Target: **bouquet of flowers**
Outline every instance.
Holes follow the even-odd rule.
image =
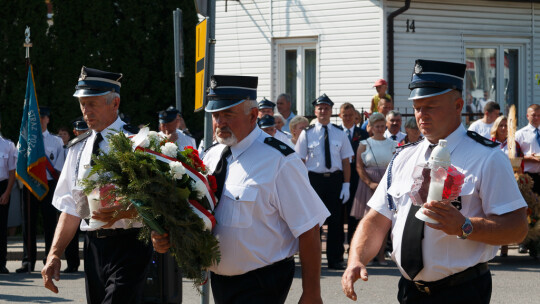
[[[206,168],[193,147],[187,147],[181,152],[174,143],[168,142],[156,133],[144,128],[135,136],[130,138],[121,132],[109,136],[109,153],[93,157],[95,163],[88,177],[82,181],[86,195],[96,189],[106,188],[116,198],[117,202],[128,208],[136,207],[140,218],[145,224],[139,237],[149,242],[151,229],[161,233],[169,232],[171,246],[170,250],[186,277],[194,280],[196,284],[202,284],[205,280],[203,271],[221,259],[217,240],[210,231],[216,223],[212,213],[216,202],[214,194],[216,187],[215,178],[207,174]]]

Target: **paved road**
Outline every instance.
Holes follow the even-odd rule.
[[[538,303],[540,296],[540,262],[518,252],[513,248],[507,258],[496,257],[490,264],[493,276],[493,294],[491,303],[497,304],[520,303],[518,304]],[[85,303],[84,276],[82,272],[75,274],[63,275],[58,283],[60,294],[54,294],[42,287],[42,280],[38,271],[30,274],[20,274],[0,275],[0,303]],[[356,287],[359,298],[358,303],[382,304],[391,303],[396,303],[397,283],[400,275],[392,262],[389,266],[373,266],[369,268],[370,278],[368,282],[357,282]],[[342,294],[340,282],[342,271],[328,271],[324,266],[321,280],[323,299],[325,303],[353,303]],[[200,298],[189,280],[183,280],[183,303],[194,304],[200,303]],[[298,265],[287,303],[297,303],[301,293],[300,269]],[[7,267],[12,272],[21,265],[19,261],[9,261]],[[37,268],[41,269],[42,265],[38,262]],[[62,265],[65,267],[65,260]]]

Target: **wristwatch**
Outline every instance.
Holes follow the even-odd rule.
[[[471,222],[469,218],[465,218],[465,222],[461,227],[462,231],[462,235],[457,237],[461,239],[466,239],[473,231],[473,227]]]

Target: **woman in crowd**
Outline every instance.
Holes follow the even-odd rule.
[[[399,146],[401,146],[409,143],[413,143],[421,139],[422,139],[422,135],[417,125],[416,119],[414,117],[409,119],[408,119],[406,123],[405,124],[405,130],[407,135],[405,137],[399,144]]]
[[[499,116],[494,122],[490,132],[492,139],[492,141],[500,143],[500,147],[507,156],[508,154],[508,146],[507,142],[508,134],[508,120],[506,116]],[[522,157],[524,156],[520,146],[518,142],[515,142],[515,151],[513,157]],[[501,254],[500,252],[501,257],[507,257],[508,253],[508,245],[502,245],[501,248]],[[523,170],[523,161],[520,169]]]
[[[365,216],[369,210],[367,203],[373,194],[379,183],[388,165],[392,158],[397,143],[391,139],[384,138],[384,134],[386,127],[386,120],[383,114],[377,113],[373,113],[369,118],[369,124],[374,135],[360,142],[357,152],[356,169],[360,178],[354,200],[350,215],[360,220]],[[376,258],[380,265],[387,265],[384,254],[385,244],[384,242]]]
[[[297,115],[290,121],[289,125],[289,129],[291,132],[292,136],[291,140],[294,145],[296,145],[297,140],[302,130],[308,127],[309,126],[309,122],[307,118],[303,117],[304,116]]]

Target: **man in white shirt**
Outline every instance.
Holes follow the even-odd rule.
[[[34,271],[37,251],[36,242],[36,229],[38,210],[40,210],[43,221],[43,231],[45,243],[45,255],[50,251],[57,222],[58,212],[51,203],[56,186],[58,178],[63,166],[65,157],[62,139],[58,136],[52,134],[48,131],[47,127],[49,123],[51,113],[49,107],[39,107],[40,113],[40,119],[46,159],[47,177],[49,190],[46,196],[40,201],[25,188],[23,195],[27,198],[23,200],[22,208],[23,218],[23,253],[22,266],[15,271],[19,273]],[[46,263],[44,258],[43,263]]]
[[[486,138],[491,139],[491,129],[494,122],[500,114],[500,105],[493,101],[488,101],[483,109],[484,113],[483,118],[476,121],[471,124],[468,129],[469,131],[473,131],[477,133]]]
[[[278,96],[277,101],[277,107],[278,111],[283,117],[285,121],[283,126],[282,131],[290,133],[289,125],[291,120],[296,116],[292,111],[291,97],[289,94],[283,93]]]
[[[45,287],[58,294],[58,289],[52,279],[59,280],[61,262],[60,258],[80,225],[81,231],[86,231],[85,238],[84,265],[87,302],[91,304],[104,303],[141,303],[146,275],[152,252],[152,248],[137,238],[143,223],[132,219],[137,215],[136,209],[125,210],[121,204],[108,207],[102,207],[90,214],[87,197],[83,194],[79,181],[83,179],[93,164],[92,157],[109,151],[108,136],[116,133],[121,130],[129,135],[138,131],[121,121],[117,114],[120,103],[120,81],[122,74],[109,72],[83,67],[78,82],[74,96],[78,98],[81,111],[91,131],[81,135],[70,144],[65,167],[60,176],[57,189],[54,194],[53,204],[61,213],[53,244],[47,258],[47,263],[41,272]],[[96,228],[88,221],[90,217],[108,224]]]
[[[0,136],[0,274],[9,274],[9,270],[6,268],[7,256],[7,240],[8,218],[10,203],[10,197],[14,182],[15,182],[15,173],[17,158],[17,150],[11,141]]]
[[[277,139],[286,144],[290,147],[294,149],[294,146],[288,137],[284,135],[284,133],[278,131],[276,127],[275,118],[275,117],[267,114],[262,117],[258,118],[257,124],[263,131]]]
[[[221,263],[211,266],[211,281],[213,297],[216,303],[284,303],[290,288],[294,274],[294,254],[299,251],[302,273],[302,294],[299,303],[322,303],[320,287],[320,248],[319,228],[328,216],[328,212],[314,190],[310,187],[305,166],[293,150],[262,131],[256,126],[257,116],[256,90],[258,78],[246,76],[224,76],[214,75],[205,111],[212,113],[215,134],[218,142],[206,152],[203,161],[216,178],[217,184],[216,197],[219,201],[215,210],[217,224],[212,233],[220,240]],[[159,252],[166,252],[170,245],[167,237],[152,234],[154,247]]]
[[[386,115],[386,126],[387,128],[384,134],[385,138],[389,138],[399,143],[405,138],[406,134],[402,132],[401,133],[402,117],[401,115],[398,111],[392,110]]]
[[[531,176],[534,182],[533,191],[540,195],[540,120],[540,105],[536,104],[531,104],[527,110],[527,119],[530,123],[516,132],[515,139],[519,144],[524,154],[524,171]]]
[[[158,134],[162,137],[167,139],[167,140],[176,144],[180,150],[183,150],[186,146],[190,146],[196,149],[196,143],[194,138],[186,134],[182,130],[177,129],[178,119],[178,111],[174,108],[168,108],[167,110],[159,112],[159,128],[160,132]]]
[[[330,119],[334,102],[325,93],[313,101],[315,115],[318,121],[301,132],[296,144],[295,149],[305,163],[309,173],[310,182],[332,215],[327,219],[328,232],[326,252],[329,269],[342,270],[345,269],[341,262],[343,258],[343,216],[342,212],[343,204],[349,200],[350,194],[350,159],[354,154],[349,139],[340,126],[330,123]]]
[[[518,188],[508,159],[495,143],[472,132],[467,132],[461,124],[461,114],[464,102],[461,96],[466,64],[417,59],[409,89],[418,125],[426,138],[397,151],[378,187],[368,204],[372,208],[359,224],[351,246],[348,266],[342,278],[342,287],[345,294],[355,301],[357,297],[352,284],[359,279],[368,281],[367,262],[376,255],[387,233],[391,229],[393,244],[392,258],[396,263],[402,275],[399,282],[398,301],[403,304],[420,303],[490,303],[492,287],[491,276],[487,262],[497,254],[500,245],[518,243],[526,236],[528,229],[526,214],[527,205]],[[414,216],[421,206],[413,204],[410,196],[414,169],[428,159],[433,148],[441,139],[445,139],[451,156],[451,164],[465,176],[459,197],[453,202],[435,200],[424,203],[424,215],[439,222],[436,224],[421,221]]]

